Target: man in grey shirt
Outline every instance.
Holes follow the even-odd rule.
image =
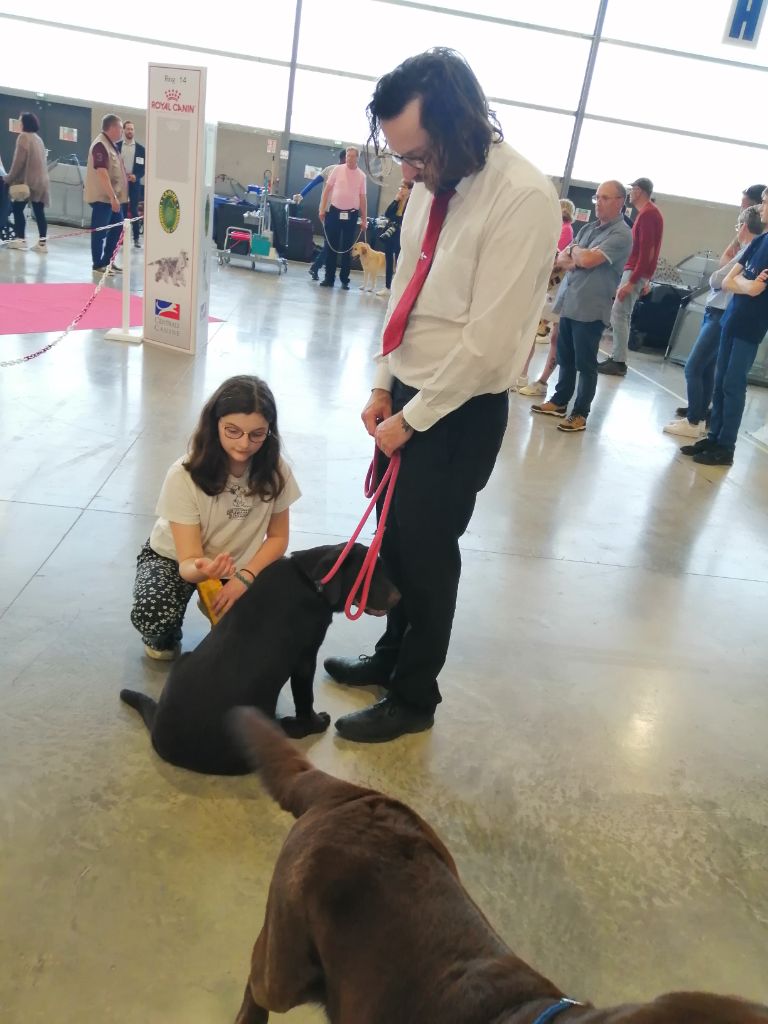
[[[632,233],[621,215],[627,193],[621,181],[612,180],[600,184],[592,200],[596,207],[597,219],[584,226],[573,244],[558,256],[557,265],[568,272],[552,309],[561,314],[557,353],[557,360],[560,368],[557,386],[551,400],[531,407],[532,412],[561,418],[558,430],[573,432],[584,431],[597,385],[597,354],[603,329],[610,321],[613,299],[632,245]],[[578,388],[571,415],[566,418],[568,405],[576,389],[578,371]]]

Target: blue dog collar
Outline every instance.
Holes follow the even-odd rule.
[[[582,1003],[567,998],[563,998],[557,1003],[549,1007],[536,1017],[532,1024],[544,1024],[560,1013],[574,1006],[582,1006]]]

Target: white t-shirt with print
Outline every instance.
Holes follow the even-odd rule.
[[[200,526],[204,557],[212,558],[223,552],[229,552],[236,564],[242,565],[248,562],[262,546],[271,516],[285,510],[300,497],[301,492],[288,465],[281,458],[280,467],[286,484],[277,499],[265,502],[258,494],[248,495],[245,478],[229,476],[223,491],[219,495],[210,496],[197,486],[183,465],[188,456],[184,456],[172,464],[166,475],[156,506],[157,519],[150,536],[150,545],[156,553],[177,561],[177,555],[170,526],[170,522]]]

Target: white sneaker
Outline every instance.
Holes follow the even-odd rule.
[[[663,428],[663,432],[674,435],[690,438],[700,438],[704,436],[706,432],[706,426],[704,422],[696,424],[692,424],[685,418],[680,418],[672,421]]]
[[[47,243],[44,241],[40,241],[32,248],[37,252],[43,254],[47,254],[48,252]]]
[[[547,385],[540,381],[536,381],[531,384],[519,388],[517,392],[521,395],[531,397],[539,397],[547,395]]]
[[[519,392],[521,388],[527,386],[529,379],[527,375],[522,375],[518,377],[510,388],[510,392]]]
[[[377,291],[376,294],[379,297],[390,297],[391,290],[385,287]]]
[[[173,649],[168,649],[160,650],[144,645],[145,654],[150,658],[154,660],[168,661],[173,660],[178,656],[180,649],[179,645],[175,645]]]
[[[27,250],[27,243],[25,239],[21,239],[13,238],[8,244],[9,249],[23,250]]]

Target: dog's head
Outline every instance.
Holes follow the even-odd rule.
[[[335,576],[326,584],[319,583],[334,565],[344,548],[344,544],[321,546],[292,553],[290,558],[303,574],[309,579],[323,595],[334,612],[342,611],[350,591],[359,573],[368,550],[364,545],[356,543]],[[385,574],[381,561],[377,559],[365,609],[366,614],[383,615],[399,601],[400,594]]]
[[[351,252],[352,258],[356,257],[360,259],[362,257],[367,256],[370,251],[370,246],[364,242],[356,242],[353,246]]]

